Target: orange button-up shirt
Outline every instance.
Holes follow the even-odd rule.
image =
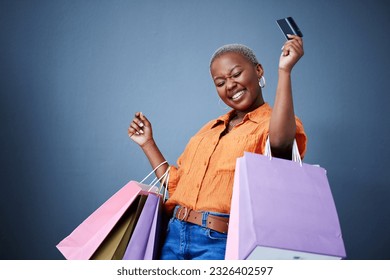
[[[272,108],[266,103],[253,111],[245,115],[241,123],[237,124],[230,132],[224,135],[225,130],[228,125],[230,117],[235,111],[231,111],[215,120],[209,122],[195,135],[191,138],[184,151],[177,161],[177,167],[171,166],[168,186],[169,194],[169,198],[165,205],[168,212],[172,211],[175,205],[180,205],[185,206],[197,211],[201,210],[225,213],[230,213],[230,208],[236,159],[243,156],[244,151],[263,154],[269,130],[269,126],[272,110]],[[306,137],[301,121],[296,117],[296,139],[302,158],[306,149]]]

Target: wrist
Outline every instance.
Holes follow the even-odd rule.
[[[154,146],[156,146],[156,144],[153,138],[149,139],[144,143],[139,146],[144,150],[149,149]]]
[[[291,70],[293,69],[283,68],[279,68],[278,71],[279,75],[281,75],[290,76],[291,74]]]

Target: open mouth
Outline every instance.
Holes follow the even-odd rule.
[[[237,101],[238,100],[245,94],[245,90],[242,90],[234,94],[231,98],[233,101]]]

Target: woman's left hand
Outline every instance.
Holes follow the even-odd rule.
[[[296,35],[288,35],[290,39],[285,43],[282,49],[282,53],[280,57],[279,66],[279,70],[290,72],[299,59],[304,55],[303,45],[303,41],[302,38]]]

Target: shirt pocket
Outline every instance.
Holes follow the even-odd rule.
[[[260,145],[260,139],[259,135],[250,134],[252,135],[238,136],[233,137],[230,139],[223,139],[226,141],[221,141],[221,145],[220,149],[221,155],[220,167],[218,169],[218,173],[230,172],[234,172],[236,163],[236,159],[243,156],[244,152],[248,152],[255,153],[258,149],[258,145]]]

